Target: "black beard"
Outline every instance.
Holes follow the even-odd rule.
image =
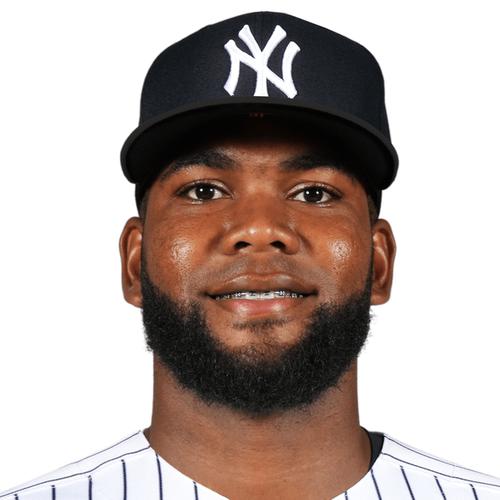
[[[363,292],[351,296],[343,305],[321,304],[315,309],[306,328],[299,341],[289,347],[281,347],[276,356],[276,345],[268,345],[269,349],[256,349],[252,347],[238,351],[230,351],[213,336],[199,303],[193,302],[188,308],[180,306],[155,286],[150,279],[143,260],[141,271],[143,320],[148,350],[153,351],[165,367],[173,373],[180,385],[191,391],[207,404],[220,404],[251,417],[263,417],[281,411],[305,408],[318,399],[327,389],[335,387],[360,353],[368,335],[370,322],[371,272],[368,274]],[[259,322],[253,321],[252,329],[258,334],[265,335],[265,330],[280,324],[281,319],[264,319]]]

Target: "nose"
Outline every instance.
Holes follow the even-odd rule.
[[[282,252],[286,254],[293,254],[298,252],[300,248],[300,238],[295,229],[293,222],[287,214],[285,209],[276,199],[264,200],[263,196],[241,204],[231,213],[231,221],[229,227],[222,240],[222,250],[224,254],[229,255],[241,252],[247,253],[262,252]]]

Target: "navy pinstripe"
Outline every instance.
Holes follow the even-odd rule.
[[[123,500],[127,500],[127,482],[126,465],[124,459],[121,459],[122,464],[123,480]]]
[[[437,477],[438,476],[434,476],[436,482],[442,495],[444,500],[446,500],[446,498],[445,494]]]
[[[382,499],[377,482],[374,474],[373,469],[370,470],[372,478],[377,494],[379,500],[383,500]]]
[[[194,490],[194,496],[195,500],[198,500],[198,491],[197,484],[194,480],[193,482]]]
[[[90,474],[88,477],[88,500],[92,500],[92,477]]]
[[[469,483],[473,493],[474,497],[475,500],[479,500],[478,496],[475,489],[473,485]]]
[[[52,500],[56,500],[56,489],[55,485],[53,485],[51,486]]]
[[[348,495],[347,491],[345,491],[344,496],[345,496],[345,500],[348,500]]]
[[[156,457],[158,473],[159,489],[159,499],[162,500],[163,500],[163,490],[162,479],[161,466],[158,455],[156,452]]]
[[[415,500],[415,498],[410,485],[404,469],[403,466],[400,466],[402,474],[404,478],[406,484],[408,488],[412,500]]]

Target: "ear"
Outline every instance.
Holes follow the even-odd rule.
[[[132,217],[127,221],[121,234],[119,243],[121,260],[122,282],[122,287],[125,300],[136,307],[142,307],[142,299],[140,273],[141,273],[141,261],[143,226],[141,220],[137,217]]]
[[[373,252],[372,285],[371,304],[376,305],[386,303],[389,299],[392,286],[394,260],[396,252],[396,244],[390,224],[385,219],[378,219],[373,226],[372,230]]]

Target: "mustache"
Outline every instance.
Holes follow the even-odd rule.
[[[228,281],[237,276],[245,274],[252,274],[265,275],[279,273],[293,275],[300,279],[305,281],[312,280],[316,277],[319,277],[319,271],[300,263],[295,259],[289,258],[285,258],[281,255],[259,259],[254,256],[242,256],[232,262],[229,262],[220,269],[217,269],[207,275],[208,280],[219,281]]]

